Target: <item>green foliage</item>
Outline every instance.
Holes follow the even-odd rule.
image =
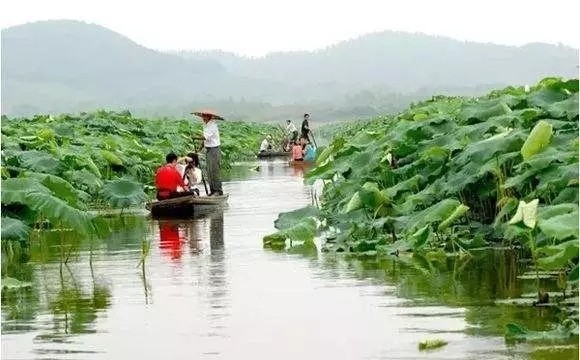
[[[495,91],[482,98],[436,97],[412,106],[398,115],[333,127],[327,134],[335,134],[317,160],[317,165],[305,177],[311,183],[319,179],[325,181],[319,218],[324,223],[339,230],[336,241],[324,243],[323,250],[387,254],[410,250],[424,252],[443,250],[453,252],[462,251],[491,244],[512,245],[514,241],[530,249],[537,266],[568,272],[578,263],[577,249],[570,244],[578,239],[578,111],[573,106],[578,103],[578,81],[550,78],[539,83],[527,93],[522,87]]]
[[[314,238],[316,234],[318,227],[315,217],[319,215],[319,209],[308,205],[307,207],[285,213],[281,213],[275,223],[276,228],[280,230],[274,234],[266,235],[263,239],[263,243],[264,247],[276,250],[281,250],[286,248],[287,239],[289,240],[292,246],[300,245],[304,248],[315,249]]]
[[[9,277],[5,277],[1,279],[2,287],[2,289],[13,290],[17,290],[30,287],[33,285],[29,282],[27,282],[21,281],[17,279]]]
[[[297,222],[302,219],[308,217],[315,217],[319,215],[319,209],[313,206],[309,206],[292,211],[279,214],[279,215],[274,224],[277,229],[281,230],[286,229],[292,226]]]
[[[184,120],[170,119],[142,119],[133,117],[127,112],[115,112],[99,111],[94,113],[82,113],[76,116],[64,115],[47,117],[37,116],[30,118],[4,118],[2,122],[3,146],[4,153],[3,160],[14,177],[23,171],[28,171],[56,175],[67,180],[96,198],[100,191],[104,181],[128,177],[147,186],[152,184],[154,171],[165,162],[165,155],[172,151],[180,155],[195,151],[198,146],[192,139],[192,135],[202,133],[202,122],[193,117]],[[263,137],[269,133],[275,137],[281,132],[276,126],[263,124],[225,121],[219,123],[222,145],[222,165],[226,170],[235,161],[253,158]],[[201,152],[200,156],[203,164],[205,154]]]
[[[449,227],[453,222],[462,216],[466,214],[469,209],[470,208],[462,204],[459,204],[454,210],[447,218],[440,223],[438,227],[438,231],[442,231]]]
[[[30,227],[21,220],[5,216],[1,216],[1,238],[4,240],[10,239],[17,240],[26,240],[30,231]]]
[[[578,325],[568,318],[561,325],[557,325],[554,329],[546,331],[536,331],[530,330],[525,327],[511,323],[506,325],[505,338],[509,341],[545,342],[562,342],[578,336]]]
[[[430,350],[439,348],[444,346],[448,344],[446,341],[439,339],[429,339],[431,340],[426,340],[420,341],[418,346],[419,350]]]
[[[125,208],[134,205],[142,204],[147,198],[147,196],[143,190],[141,185],[135,182],[125,179],[118,179],[106,183],[102,189],[101,192],[102,197],[114,208]]]
[[[202,122],[193,117],[186,120],[158,119],[141,119],[132,117],[129,112],[116,112],[98,111],[94,113],[82,113],[78,115],[36,116],[29,118],[2,118],[2,206],[6,206],[11,219],[23,221],[24,226],[39,226],[36,222],[46,221],[57,227],[64,225],[87,235],[95,230],[95,225],[86,211],[90,205],[101,205],[103,200],[112,207],[127,207],[143,203],[147,199],[143,189],[152,187],[155,170],[165,163],[165,155],[171,151],[181,155],[197,151],[191,136],[202,131]],[[275,134],[279,130],[271,125],[224,121],[220,123],[222,162],[224,168],[228,169],[234,161],[254,157],[262,137],[269,133]],[[11,235],[18,238],[24,234],[23,228],[12,221]],[[203,152],[199,157],[203,165],[205,160]]]
[[[528,160],[529,158],[543,150],[549,143],[552,135],[552,125],[546,121],[542,120],[537,123],[532,130],[529,135],[521,149],[521,153],[524,160]]]
[[[11,178],[3,181],[1,192],[3,205],[21,205],[25,206],[37,214],[37,217],[45,218],[53,224],[57,225],[61,224],[78,232],[85,235],[89,235],[93,234],[97,231],[93,222],[93,217],[87,212],[73,206],[57,196],[54,192],[36,179],[30,178]]]
[[[541,81],[528,92],[521,88],[498,90],[480,98],[436,97],[414,105],[397,115],[342,126],[335,130],[327,148],[320,154],[315,168],[306,174],[306,182],[324,181],[319,219],[325,226],[338,229],[322,245],[322,251],[348,252],[368,256],[396,256],[400,262],[412,251],[412,260],[422,264],[429,264],[425,259],[431,257],[447,259],[450,253],[459,258],[476,256],[478,248],[489,246],[520,247],[522,255],[529,258],[535,270],[530,278],[535,281],[536,291],[540,300],[540,269],[552,272],[548,277],[557,277],[559,289],[567,289],[566,281],[578,282],[578,165],[578,81],[551,78]],[[506,336],[525,339],[554,335],[532,332],[514,325]],[[432,267],[425,265],[424,273],[428,274]]]

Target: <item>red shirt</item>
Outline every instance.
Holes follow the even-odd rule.
[[[294,160],[298,160],[303,159],[303,155],[302,148],[300,145],[294,145],[292,149],[293,158]]]
[[[155,180],[156,187],[158,191],[161,196],[168,196],[170,192],[176,192],[178,185],[184,188],[186,187],[180,174],[174,165],[170,164],[166,164],[158,169],[156,173]]]

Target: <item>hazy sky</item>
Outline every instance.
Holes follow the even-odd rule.
[[[353,1],[301,0],[193,0],[189,1],[167,0],[160,1],[94,0],[1,0],[0,28],[33,21],[51,19],[74,19],[99,24],[121,33],[141,44],[154,49],[220,49],[253,56],[259,56],[271,51],[290,50],[311,50],[370,32],[386,30],[397,30],[442,35],[460,39],[514,45],[537,41],[570,45],[580,48],[580,37],[576,36],[578,5],[573,0],[465,0],[461,1],[439,0],[357,0]]]

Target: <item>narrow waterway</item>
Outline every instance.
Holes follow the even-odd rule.
[[[467,261],[450,259],[428,266],[433,272],[400,260],[352,259],[331,254],[307,255],[268,251],[262,248],[262,237],[274,231],[273,223],[279,212],[292,210],[310,203],[310,190],[303,183],[300,170],[288,167],[283,161],[263,161],[258,172],[239,180],[227,181],[223,187],[230,194],[228,207],[205,218],[185,221],[157,221],[138,216],[110,219],[115,231],[105,240],[94,241],[49,237],[33,243],[27,253],[25,263],[5,264],[11,276],[30,279],[33,289],[2,298],[2,359],[371,359],[557,359],[578,358],[578,346],[568,345],[556,350],[523,344],[507,345],[499,332],[510,320],[541,328],[558,316],[556,310],[496,305],[495,300],[535,291],[532,285],[516,278],[517,259],[491,253]],[[419,352],[418,342],[425,339],[444,339],[449,345],[433,351]]]

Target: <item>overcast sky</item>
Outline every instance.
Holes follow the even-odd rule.
[[[164,50],[177,49],[220,49],[250,56],[261,56],[268,52],[284,50],[312,50],[370,32],[386,30],[395,30],[442,35],[459,39],[513,45],[535,42],[561,43],[580,48],[580,38],[577,34],[578,7],[573,0],[458,0],[357,0],[353,1],[301,0],[193,0],[189,1],[167,0],[160,1],[96,0],[2,0],[0,7],[0,27],[4,28],[32,21],[52,19],[74,19],[102,25],[120,33],[147,47]]]

